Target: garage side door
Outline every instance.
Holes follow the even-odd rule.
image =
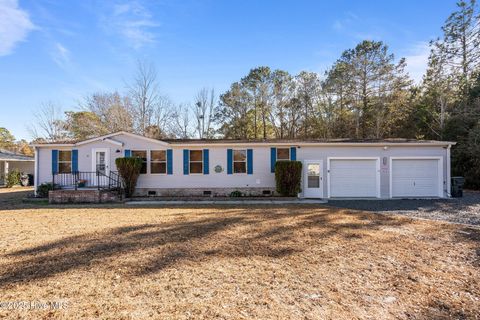
[[[377,167],[377,159],[330,159],[330,167],[329,171],[330,179],[330,197],[378,197],[378,185],[377,178],[379,173]]]
[[[392,197],[435,197],[439,196],[439,169],[440,161],[437,159],[392,159]]]

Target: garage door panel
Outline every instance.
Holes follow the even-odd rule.
[[[377,197],[377,159],[330,159],[330,197]]]
[[[392,159],[392,197],[434,197],[439,196],[439,170],[440,161],[437,159]]]

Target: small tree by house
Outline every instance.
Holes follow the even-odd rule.
[[[22,184],[21,183],[21,174],[19,170],[15,169],[7,173],[5,178],[6,182],[6,187],[10,188],[10,187],[18,185]]]
[[[277,192],[284,196],[297,196],[301,189],[301,183],[302,163],[299,161],[278,161],[275,165],[275,174],[276,188]]]
[[[117,158],[115,161],[117,168],[122,179],[123,184],[125,188],[125,195],[127,198],[132,196],[134,192],[140,172],[142,165],[142,159],[134,157],[123,157],[121,158]]]

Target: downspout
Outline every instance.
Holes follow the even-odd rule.
[[[38,168],[39,166],[38,161],[39,157],[38,152],[38,147],[35,147],[34,150],[34,195],[37,196],[37,189],[39,176],[38,175]]]
[[[446,171],[447,169],[446,175],[447,179],[446,184],[447,188],[446,193],[448,198],[451,198],[451,146],[450,143],[447,147],[446,156]]]

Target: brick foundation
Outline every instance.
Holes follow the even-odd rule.
[[[274,188],[264,187],[266,188],[136,188],[134,196],[148,196],[171,197],[187,197],[191,196],[198,197],[228,197],[232,192],[236,191],[240,191],[244,196],[251,197],[263,196],[267,197],[276,195]],[[270,193],[265,193],[267,191]],[[210,194],[207,192],[211,192]]]
[[[119,202],[122,200],[117,191],[99,190],[56,190],[52,191],[49,191],[49,203],[53,204],[66,203],[98,203]]]

